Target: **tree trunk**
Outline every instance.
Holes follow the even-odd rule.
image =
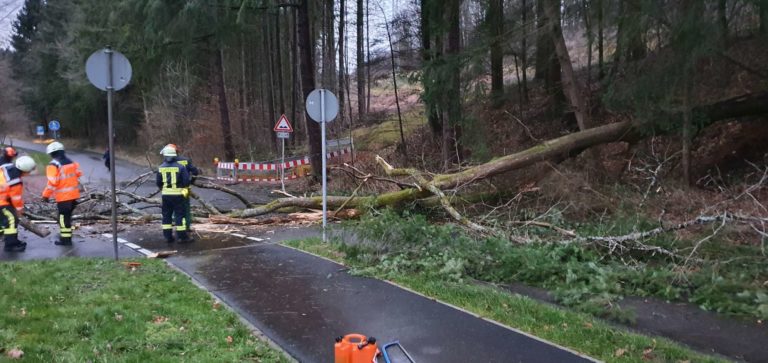
[[[404,160],[407,160],[407,146],[404,137],[404,132],[401,111],[399,100],[397,79],[396,78],[396,70],[394,50],[389,24],[385,14],[385,24],[389,45],[391,65],[392,76],[398,119],[399,128],[401,140],[401,144],[399,148],[403,154]]]
[[[310,21],[308,7],[309,0],[301,0],[299,4],[298,22],[299,38],[299,47],[301,54],[301,77],[304,100],[315,87],[315,80],[313,54],[313,47],[310,35]],[[305,113],[305,123],[309,140],[309,147],[313,173],[315,180],[320,180],[322,172],[321,167],[322,163],[321,154],[322,150],[320,130],[319,124],[311,120],[308,114]]]
[[[549,25],[550,18],[545,10],[546,4],[549,0],[537,0],[537,21],[538,31],[537,38],[536,71],[535,78],[544,81],[544,86],[548,94],[553,97],[552,107],[552,113],[555,114],[561,109],[564,99],[563,90],[561,86],[561,69],[553,46],[551,28]],[[555,23],[560,23],[559,7],[555,13],[557,17],[551,20]]]
[[[223,62],[224,54],[222,49],[218,49],[217,53],[214,57],[214,62],[216,78],[216,87],[218,95],[221,127],[224,140],[225,155],[228,160],[234,160],[236,156],[233,144],[231,126],[225,84],[225,76]]]
[[[297,94],[299,92],[298,88],[298,55],[296,23],[296,12],[295,7],[291,12],[290,35],[291,33],[291,63],[290,61],[291,69],[291,119],[297,129],[290,141],[295,147],[300,124],[297,120],[298,99]]]
[[[458,133],[462,122],[461,80],[460,76],[461,72],[461,64],[458,58],[460,56],[461,46],[460,10],[461,0],[449,0],[447,5],[448,43],[446,54],[449,59],[449,82],[444,105],[444,109],[447,110],[447,122],[444,122],[444,127],[448,125],[448,130],[443,130],[443,139],[445,164],[446,170],[453,161],[460,162],[462,155],[461,146]]]
[[[758,0],[758,6],[760,22],[759,27],[760,33],[765,36],[768,36],[768,0]]]
[[[344,122],[345,108],[345,82],[347,70],[345,66],[346,54],[345,50],[346,50],[345,38],[346,8],[345,0],[339,0],[340,7],[339,18],[339,28],[338,41],[339,45],[338,48],[339,77],[338,81],[339,107],[339,119],[342,124]],[[352,122],[351,115],[349,115],[350,126],[351,128]]]
[[[528,6],[526,0],[522,0],[521,8],[522,18],[522,25],[521,54],[520,58],[521,62],[522,74],[522,98],[524,102],[528,101],[527,73],[528,65],[528,60],[527,56],[528,50],[528,46],[527,42],[528,38],[528,18]],[[522,110],[522,103],[521,108]]]
[[[248,130],[247,105],[247,98],[246,93],[247,89],[246,66],[246,59],[244,34],[240,33],[240,54],[241,76],[241,81],[239,89],[240,122],[241,130],[241,137],[245,137],[249,134]]]
[[[282,65],[283,61],[282,42],[280,38],[281,31],[280,24],[281,24],[279,10],[275,13],[274,20],[274,45],[276,56],[275,55],[276,63],[276,68],[279,112],[281,115],[285,113],[285,103],[283,83],[283,69]],[[274,120],[276,123],[277,119]]]
[[[269,70],[267,78],[269,84],[267,88],[268,106],[269,115],[264,121],[265,130],[271,130],[273,125],[276,120],[275,116],[276,114],[275,107],[276,103],[275,96],[275,81],[274,62],[271,40],[270,27],[270,18],[268,14],[265,14],[263,18],[264,22],[263,27],[264,31],[263,36],[263,40],[268,69]],[[271,132],[267,135],[273,148],[278,153],[278,141],[275,134]]]
[[[724,45],[727,45],[727,41],[729,33],[728,29],[727,8],[727,0],[718,0],[718,18],[720,27],[721,37]]]
[[[371,58],[370,31],[370,0],[366,0],[366,15],[365,13],[366,21],[366,64],[367,62],[366,71],[366,114],[370,113],[371,93],[372,79],[370,62]],[[354,153],[353,155],[353,162],[354,160]]]
[[[365,117],[365,80],[364,47],[364,36],[363,32],[364,26],[364,0],[357,0],[357,16],[356,20],[357,22],[356,26],[357,32],[357,57],[356,61],[357,65],[356,74],[357,80],[358,102],[358,119],[361,124],[364,123]]]
[[[442,125],[438,113],[437,106],[434,99],[434,90],[430,83],[431,79],[429,78],[434,76],[429,73],[429,64],[433,59],[433,54],[431,38],[432,36],[430,17],[432,16],[430,9],[434,0],[421,0],[420,5],[421,14],[420,25],[421,29],[422,57],[422,69],[424,72],[422,79],[422,85],[426,96],[424,101],[428,122],[432,131],[435,136],[439,135],[442,129]]]
[[[550,26],[551,42],[552,40],[563,75],[563,88],[568,99],[575,113],[579,128],[582,132],[591,126],[591,122],[584,94],[585,90],[576,77],[573,70],[571,59],[566,46],[559,21],[551,21]],[[560,17],[556,14],[560,11],[560,0],[548,0],[545,9],[546,14],[549,19],[557,19]]]
[[[603,0],[597,0],[598,14],[598,54],[599,74],[599,78],[601,79],[605,76],[604,69],[604,7]]]
[[[689,80],[685,79],[685,87],[683,101],[683,114],[682,137],[682,162],[683,176],[685,184],[689,186],[691,185],[691,140],[692,118],[690,105],[691,91],[691,86]]]
[[[489,25],[491,29],[490,34],[491,39],[490,46],[491,87],[491,91],[494,107],[499,107],[502,103],[504,93],[503,72],[503,56],[502,43],[504,30],[503,25],[504,16],[503,11],[503,0],[490,0],[489,3],[487,16]]]

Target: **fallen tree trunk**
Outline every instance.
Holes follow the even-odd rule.
[[[376,207],[393,206],[434,195],[434,191],[451,189],[470,184],[507,172],[533,165],[539,162],[571,157],[591,147],[607,143],[623,141],[632,142],[653,134],[668,132],[650,123],[624,121],[601,126],[577,132],[554,139],[517,153],[501,157],[492,161],[456,173],[437,175],[430,181],[419,177],[414,187],[375,196],[355,196],[354,198],[335,196],[328,197],[328,208],[333,209],[343,206],[347,208],[357,208],[364,205]],[[768,92],[757,94],[740,96],[713,104],[695,108],[693,112],[706,117],[705,126],[721,119],[768,113]],[[295,207],[317,209],[322,208],[322,200],[320,196],[300,198],[281,198],[262,206],[233,212],[228,215],[237,218],[248,218],[274,212],[284,208]],[[413,169],[384,168],[389,176],[406,176],[413,177],[420,172]]]
[[[32,223],[28,219],[24,218],[19,218],[19,224],[27,230],[31,232],[40,237],[44,238],[50,235],[50,231]]]

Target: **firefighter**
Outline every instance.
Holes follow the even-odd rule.
[[[71,221],[73,212],[77,204],[77,200],[80,196],[80,187],[79,178],[82,174],[79,164],[69,159],[65,154],[64,145],[59,142],[53,142],[47,146],[46,152],[50,155],[52,159],[46,170],[46,175],[48,180],[46,188],[43,191],[42,198],[44,202],[48,202],[53,195],[57,204],[59,217],[60,233],[60,239],[54,242],[57,245],[67,246],[72,245],[72,234],[73,230]]]
[[[13,165],[13,161],[17,155],[17,151],[15,149],[15,148],[8,146],[10,147],[4,147],[2,150],[2,155],[0,155],[0,166],[7,164]],[[3,234],[3,231],[4,230],[0,229],[0,238]]]
[[[187,195],[184,200],[185,216],[186,225],[188,233],[191,233],[191,223],[192,221],[190,197],[191,191],[191,185],[194,181],[195,177],[200,174],[199,170],[192,162],[190,158],[185,157],[181,156],[182,149],[174,144],[169,144],[165,147],[170,147],[176,150],[177,156],[176,158],[178,163],[186,168],[190,176],[190,187],[187,191]]]
[[[22,197],[23,190],[22,177],[33,171],[37,167],[35,162],[30,156],[21,156],[13,163],[6,163],[0,167],[0,224],[3,228],[4,236],[4,251],[11,252],[23,252],[26,248],[26,243],[18,240],[18,218],[22,215],[24,204]]]
[[[176,234],[180,242],[187,243],[193,241],[187,232],[187,223],[185,219],[184,199],[188,197],[190,181],[188,170],[177,161],[177,153],[175,148],[166,145],[159,153],[165,158],[158,170],[156,177],[156,185],[161,189],[162,199],[162,224],[163,234],[167,243],[174,243],[173,228],[175,224],[176,227]]]
[[[3,150],[2,155],[0,155],[0,166],[8,163],[12,163],[14,159],[17,155],[17,151],[13,147],[9,146],[10,147],[4,147]]]

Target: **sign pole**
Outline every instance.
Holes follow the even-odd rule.
[[[327,178],[326,171],[326,131],[325,108],[325,90],[320,88],[320,95],[321,123],[322,161],[322,207],[323,229],[323,242],[327,241],[326,237],[327,215],[327,189],[326,182]]]
[[[112,236],[115,260],[118,260],[117,225],[116,179],[115,166],[114,144],[113,113],[112,104],[113,100],[114,86],[112,82],[113,78],[113,53],[110,47],[107,47],[105,51],[108,56],[107,98],[108,104],[108,129],[109,151],[110,162],[111,196],[112,207],[111,214]]]
[[[282,190],[283,193],[286,193],[285,186],[285,175],[284,171],[285,163],[285,138],[282,138],[282,147],[280,173],[281,182]]]

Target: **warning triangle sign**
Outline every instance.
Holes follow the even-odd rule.
[[[278,132],[293,132],[293,129],[288,119],[285,114],[282,114],[280,118],[274,127],[273,131]]]

